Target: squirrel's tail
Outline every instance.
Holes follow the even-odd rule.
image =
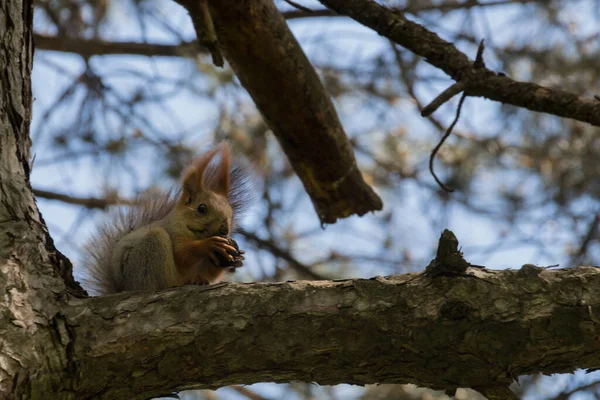
[[[163,218],[173,209],[179,197],[179,193],[174,191],[151,193],[141,196],[134,204],[121,207],[114,213],[108,219],[86,245],[84,251],[83,267],[87,276],[83,280],[85,286],[95,295],[102,295],[119,292],[123,290],[120,286],[121,281],[119,267],[113,263],[113,251],[118,241],[131,232],[143,226],[150,224]]]
[[[250,209],[255,199],[256,188],[255,187],[256,183],[254,180],[255,176],[251,171],[250,166],[240,161],[236,161],[231,164],[230,171],[230,187],[228,197],[229,203],[233,211],[232,228],[230,229],[235,230],[244,214]]]

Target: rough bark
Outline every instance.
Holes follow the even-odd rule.
[[[357,166],[353,151],[330,98],[314,69],[306,57],[272,0],[260,0],[246,1],[210,1],[210,8],[221,49],[243,86],[249,93],[277,138],[295,171],[301,180],[322,223],[334,223],[337,219],[355,214],[360,215],[383,208],[381,200],[365,182]],[[195,15],[194,0],[177,0],[190,11],[192,20],[198,20],[201,16]]]
[[[65,312],[72,333],[75,370],[73,385],[79,396],[101,398],[142,398],[166,393],[165,389],[215,388],[227,385],[260,382],[308,381],[323,384],[413,383],[439,389],[470,387],[491,393],[499,393],[521,374],[571,372],[576,368],[600,368],[600,269],[592,267],[550,270],[529,265],[514,271],[497,271],[468,267],[464,273],[448,276],[425,273],[367,280],[315,281],[279,283],[227,284],[206,288],[190,286],[151,294],[123,294],[107,297],[71,301]]]
[[[58,308],[59,300],[67,295],[61,274],[70,275],[70,263],[55,250],[42,219],[38,212],[29,184],[29,163],[30,151],[29,127],[31,116],[31,93],[30,76],[33,54],[31,35],[33,10],[31,1],[0,2],[0,398],[39,398],[62,386],[62,381],[67,374],[68,361],[68,345],[64,340],[67,330]]]
[[[471,96],[478,96],[531,110],[586,122],[600,127],[600,101],[593,98],[586,99],[570,92],[547,88],[533,83],[519,82],[485,68],[473,68],[473,61],[459,50],[451,43],[445,41],[425,27],[407,19],[402,14],[371,0],[318,0],[325,6],[341,14],[346,15],[420,56],[424,57],[425,61],[440,69],[454,79],[465,83],[467,94]]]

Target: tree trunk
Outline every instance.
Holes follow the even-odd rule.
[[[58,271],[61,258],[54,251],[45,226],[38,212],[29,183],[29,172],[30,147],[29,128],[31,117],[31,70],[33,54],[32,31],[32,1],[2,1],[0,7],[0,294],[0,398],[41,398],[61,387],[68,368],[68,332],[58,307],[60,298],[66,294],[65,287]],[[68,270],[68,265],[62,262],[62,270]]]

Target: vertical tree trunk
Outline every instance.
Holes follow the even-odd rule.
[[[61,386],[67,385],[68,353],[71,340],[58,308],[59,301],[68,294],[59,273],[59,263],[68,270],[68,264],[60,262],[38,210],[29,185],[30,163],[30,148],[29,128],[31,117],[31,71],[33,54],[32,31],[32,0],[0,2],[0,398],[58,398],[52,394],[64,393]]]

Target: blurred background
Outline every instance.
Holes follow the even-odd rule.
[[[428,169],[429,155],[453,119],[459,96],[444,105],[431,118],[421,118],[419,110],[453,82],[445,74],[352,20],[326,12],[317,1],[301,0],[302,5],[319,12],[309,13],[281,1],[275,1],[331,94],[365,178],[384,200],[384,211],[362,217],[352,217],[322,228],[311,203],[268,127],[228,66],[221,70],[213,66],[209,55],[195,41],[195,33],[186,11],[171,0],[37,0],[34,20],[36,48],[33,73],[34,103],[31,131],[34,159],[32,181],[40,208],[58,248],[74,262],[76,278],[84,278],[79,266],[84,244],[110,210],[148,190],[159,190],[174,186],[181,171],[191,158],[218,140],[227,139],[239,155],[250,161],[255,178],[256,200],[241,226],[250,234],[236,237],[247,253],[246,265],[230,278],[241,282],[366,277],[421,271],[434,256],[439,233],[446,227],[456,233],[467,261],[494,269],[519,268],[523,264],[572,266],[600,264],[600,129],[583,123],[532,112],[478,98],[467,98],[457,127],[436,158],[436,173],[456,192],[448,193],[438,187]],[[600,94],[600,1],[596,0],[394,0],[380,2],[398,9],[474,58],[481,38],[486,40],[485,60],[488,68],[513,77],[589,97]],[[181,393],[182,399],[446,399],[445,395],[409,385],[339,386],[294,383],[283,385],[265,384]],[[571,375],[521,377],[514,390],[525,399],[600,399],[600,374],[579,372]],[[474,392],[460,389],[456,399],[482,399]]]

